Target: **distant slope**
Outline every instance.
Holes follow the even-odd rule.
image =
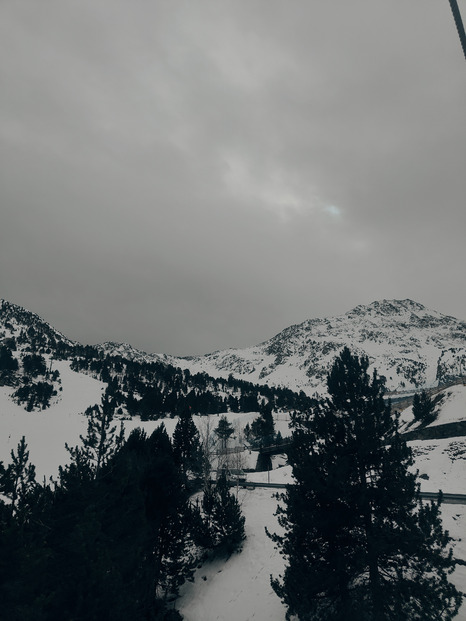
[[[162,355],[143,353],[127,344],[107,343],[96,346],[82,345],[67,338],[35,314],[9,302],[2,300],[0,304],[0,384],[14,388],[11,398],[26,409],[40,411],[48,408],[53,397],[61,390],[59,369],[53,369],[52,361],[65,360],[69,362],[72,370],[94,377],[107,385],[119,414],[152,419],[162,417],[166,414],[174,415],[190,409],[193,414],[213,414],[227,411],[242,412],[257,411],[268,403],[274,408],[293,410],[309,408],[310,398],[303,394],[299,395],[286,388],[270,387],[262,383],[258,385],[241,379],[211,377],[204,372],[194,373],[176,366],[177,359]]]
[[[326,375],[339,351],[346,345],[354,352],[368,355],[372,367],[387,378],[387,390],[394,391],[414,390],[424,386],[434,386],[460,376],[466,371],[466,322],[427,309],[420,304],[409,300],[383,300],[364,306],[358,306],[344,315],[325,319],[312,319],[284,330],[271,339],[257,346],[244,349],[232,349],[215,352],[211,354],[178,360],[177,365],[189,368],[191,372],[204,371],[210,374],[226,377],[230,374],[253,382],[287,386],[294,390],[302,390],[309,394],[324,391]]]

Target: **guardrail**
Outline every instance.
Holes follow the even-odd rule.
[[[466,504],[466,494],[455,494],[443,493],[442,503],[447,504]],[[436,500],[439,493],[429,492],[420,492],[421,499],[430,500],[428,499]]]
[[[248,489],[263,488],[282,489],[286,489],[287,485],[280,483],[268,483],[262,482],[242,481],[236,482],[230,480],[230,485],[233,486],[239,485],[240,487]],[[447,504],[466,504],[466,494],[459,494],[443,493],[442,503]],[[436,500],[438,496],[438,492],[422,492],[421,490],[420,495],[421,499],[426,500]]]

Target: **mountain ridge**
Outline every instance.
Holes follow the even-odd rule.
[[[388,390],[395,392],[412,391],[441,384],[462,376],[466,369],[466,322],[428,308],[408,298],[402,300],[377,300],[367,305],[359,305],[343,314],[332,317],[308,319],[300,323],[289,326],[268,340],[250,347],[220,350],[201,356],[188,356],[184,357],[144,352],[126,343],[106,342],[92,346],[104,355],[116,356],[140,362],[159,362],[188,370],[192,373],[206,373],[213,377],[227,378],[231,376],[254,383],[288,388],[311,395],[324,393],[326,376],[334,359],[345,345],[357,354],[369,356],[370,366],[386,377]],[[77,345],[35,314],[9,302],[0,300],[0,319],[4,328],[11,324],[11,319],[18,316],[31,321],[37,333],[40,327],[48,335],[44,342],[51,348],[67,349]],[[19,324],[17,319],[16,336]]]

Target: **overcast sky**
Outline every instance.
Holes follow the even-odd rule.
[[[441,312],[466,320],[466,64],[447,0],[44,0],[2,0],[0,7],[0,194],[0,296],[34,311],[71,338],[87,344],[109,340],[125,342],[147,351],[185,355],[258,344],[290,325],[315,317],[335,316],[377,299],[411,298]],[[458,1],[466,22],[466,0]]]

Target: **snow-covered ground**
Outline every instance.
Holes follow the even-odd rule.
[[[462,421],[466,421],[466,385],[461,384],[457,384],[441,391],[438,395],[442,397],[441,401],[435,409],[434,413],[439,413],[438,417],[428,426],[430,427]],[[414,429],[419,425],[413,421],[412,405],[403,411],[400,416],[400,425],[403,430]]]
[[[58,472],[58,466],[68,462],[68,454],[64,446],[65,442],[72,446],[78,444],[80,434],[85,434],[87,429],[87,419],[80,415],[88,406],[100,403],[105,384],[85,375],[70,371],[69,363],[56,361],[53,368],[59,371],[62,382],[62,388],[51,407],[41,412],[26,412],[24,408],[13,403],[10,398],[14,390],[6,387],[0,387],[0,462],[9,463],[11,450],[16,448],[23,434],[29,447],[30,460],[36,467],[37,479],[41,481],[43,477],[56,476]]]
[[[419,471],[421,486],[421,491],[431,491],[436,492],[440,489],[446,493],[457,493],[466,494],[466,437],[423,441],[414,441],[407,443],[413,450],[415,461],[413,469]]]
[[[265,532],[265,526],[272,532],[279,532],[275,515],[277,500],[269,489],[257,489],[250,491],[240,491],[239,497],[246,520],[246,530],[247,538],[240,554],[235,554],[227,562],[217,561],[206,564],[196,571],[194,583],[187,583],[182,587],[180,599],[176,602],[176,606],[184,616],[185,621],[285,621],[285,608],[270,586],[270,575],[277,577],[284,571],[284,561]],[[466,532],[466,507],[459,505],[443,505],[442,510],[443,524],[453,538],[454,555],[466,561],[466,542],[463,537]],[[458,589],[466,590],[466,566],[458,566],[451,579]],[[466,621],[466,604],[464,604],[455,620]]]
[[[239,490],[239,496],[246,519],[246,540],[241,553],[233,555],[227,562],[218,561],[207,564],[197,570],[194,583],[186,584],[176,605],[188,621],[285,621],[285,609],[270,587],[270,574],[277,576],[283,571],[283,560],[265,534],[264,526],[275,532],[278,527],[274,513],[278,504],[271,489],[258,489],[252,490]],[[30,461],[35,464],[38,478],[56,476],[60,465],[68,462],[68,454],[64,447],[65,442],[72,446],[79,444],[79,434],[86,434],[87,420],[80,414],[89,406],[100,402],[104,384],[88,376],[71,371],[67,362],[54,362],[62,380],[62,389],[56,402],[46,411],[29,413],[9,400],[13,390],[0,386],[0,460],[8,464],[11,449],[15,449],[22,435],[26,437],[30,453]],[[421,479],[422,490],[466,493],[466,438],[411,442],[420,474],[429,476]],[[454,539],[455,555],[466,560],[466,505],[443,505],[442,510],[444,525]],[[462,419],[466,405],[466,391],[459,387],[455,397],[446,401],[439,417],[439,424]],[[248,473],[249,480],[283,483],[291,482],[291,470],[289,466],[276,467],[283,461],[278,456],[274,461],[274,469],[268,473]],[[240,442],[242,429],[256,417],[257,413],[227,415],[236,429],[236,441]],[[162,421],[143,422],[132,420],[124,422],[127,436],[134,427],[141,426],[150,434]],[[452,579],[459,588],[466,590],[466,566],[459,566]],[[275,427],[285,436],[288,432],[288,417],[280,413]],[[254,468],[258,453],[245,451],[243,467]],[[176,424],[176,419],[163,419],[167,432],[171,434]],[[463,606],[457,621],[466,621],[466,605]],[[205,427],[208,418],[194,418],[200,428]],[[218,415],[210,417],[211,427],[215,427],[219,419]]]
[[[285,621],[285,608],[273,591],[270,584],[270,574],[277,576],[283,571],[283,562],[282,558],[265,532],[265,526],[273,532],[277,532],[278,526],[274,513],[278,503],[269,489],[257,489],[253,491],[240,490],[239,497],[246,520],[245,526],[247,538],[241,553],[232,555],[227,562],[219,560],[204,565],[196,571],[194,583],[186,583],[182,589],[181,596],[176,605],[183,615],[186,621],[214,621],[218,620],[231,621]]]

